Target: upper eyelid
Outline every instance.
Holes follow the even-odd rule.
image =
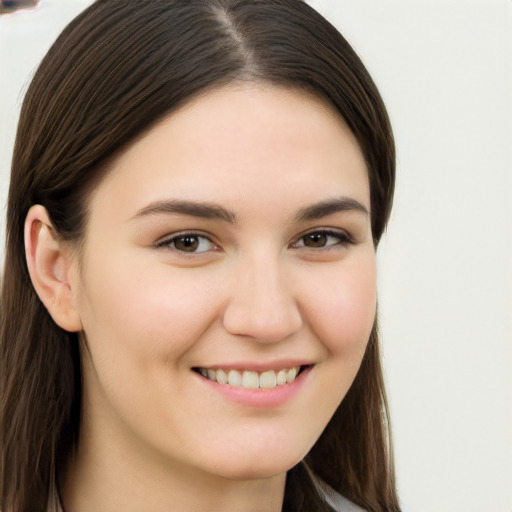
[[[330,227],[315,227],[317,228],[312,228],[305,231],[295,237],[291,243],[294,243],[299,240],[311,234],[319,233],[334,236],[338,236],[346,238],[353,241],[354,237],[346,229]]]
[[[209,236],[199,232],[188,230],[190,231],[182,231],[162,237],[157,241],[153,243],[153,249],[160,251],[164,251],[168,254],[173,254],[175,258],[185,261],[188,259],[191,261],[200,261],[206,257],[211,257],[212,254],[216,253],[221,249],[220,245]],[[180,238],[188,236],[206,240],[211,246],[204,250],[198,250],[188,251],[179,249],[176,245],[176,243]]]
[[[194,236],[198,237],[205,238],[212,242],[213,244],[218,245],[213,236],[210,234],[203,231],[193,230],[181,230],[174,233],[170,233],[159,238],[155,241],[153,245],[157,246],[166,244],[180,237],[187,236]]]

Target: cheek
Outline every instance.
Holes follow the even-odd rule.
[[[327,286],[315,288],[315,293],[311,296],[309,312],[311,316],[311,324],[317,336],[323,343],[328,352],[345,357],[353,356],[362,357],[374,322],[376,310],[376,268],[374,255],[370,254],[366,257],[358,260],[351,265],[340,266],[337,271],[331,272],[323,277],[323,281]]]
[[[89,343],[95,345],[102,344],[101,350],[106,352],[110,346],[112,358],[118,356],[120,347],[127,356],[136,355],[141,364],[145,359],[157,357],[165,352],[167,358],[176,359],[194,343],[208,325],[215,313],[212,306],[215,302],[208,280],[203,276],[198,275],[191,279],[185,272],[163,265],[155,265],[152,269],[145,265],[130,264],[126,261],[122,263],[109,267],[105,265],[88,269],[87,290],[81,297],[84,329]]]

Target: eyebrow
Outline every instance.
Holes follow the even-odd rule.
[[[178,214],[185,215],[212,220],[219,220],[231,224],[235,224],[239,218],[236,213],[214,203],[184,200],[168,199],[153,202],[138,211],[132,218],[133,219],[154,215],[165,214]],[[369,211],[362,203],[352,198],[342,197],[322,201],[301,209],[297,213],[294,218],[294,222],[301,222],[315,220],[337,213],[344,212],[358,212],[368,216],[370,215]]]
[[[232,224],[236,223],[237,217],[235,213],[221,206],[206,202],[202,202],[183,200],[164,200],[154,202],[138,211],[133,218],[137,218],[161,214],[179,214],[214,220],[220,220]]]
[[[320,219],[329,215],[342,212],[358,212],[363,214],[368,217],[371,215],[367,207],[360,202],[352,198],[346,197],[340,197],[326,200],[304,208],[300,210],[295,217],[295,222],[301,222]]]

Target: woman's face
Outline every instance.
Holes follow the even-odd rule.
[[[91,444],[119,459],[237,479],[266,477],[283,473],[303,458],[315,442],[349,388],[359,368],[374,319],[376,300],[376,264],[370,226],[369,184],[364,159],[353,135],[331,108],[304,93],[261,85],[228,87],[200,97],[166,119],[126,151],[92,195],[84,249],[72,275],[75,301],[83,326],[87,348],[83,350],[84,408],[82,435],[93,440]]]

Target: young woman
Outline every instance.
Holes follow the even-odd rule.
[[[390,214],[394,182],[394,145],[386,110],[368,73],[343,37],[305,2],[293,0],[98,0],[66,28],[39,67],[23,103],[14,155],[8,209],[8,238],[2,294],[1,393],[2,454],[0,507],[3,512],[66,511],[346,511],[398,511],[377,336],[375,251]]]

